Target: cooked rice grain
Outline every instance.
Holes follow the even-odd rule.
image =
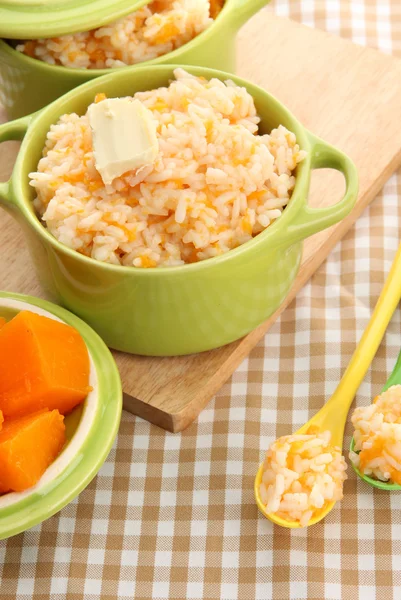
[[[109,263],[140,267],[172,266],[195,262],[222,254],[250,240],[279,218],[288,202],[295,183],[294,170],[305,154],[297,145],[295,135],[281,126],[266,135],[257,135],[259,121],[252,96],[244,89],[232,83],[193,77],[181,69],[175,69],[175,80],[168,87],[134,94],[152,113],[157,123],[159,154],[154,164],[115,179],[111,185],[104,185],[95,167],[91,133],[87,115],[65,114],[49,130],[44,151],[36,172],[29,175],[37,194],[34,206],[49,230],[60,242],[92,258]]]
[[[293,435],[281,437],[272,444],[266,454],[263,476],[259,491],[262,502],[265,506],[268,513],[274,513],[283,520],[299,522],[302,527],[306,526],[313,517],[324,509],[327,504],[331,502],[341,500],[343,496],[343,483],[346,478],[346,472],[347,466],[339,448],[330,445],[331,435],[329,431],[318,433],[311,433],[307,435]]]
[[[29,40],[17,46],[17,50],[53,65],[60,65],[71,68],[88,69],[114,68],[150,60],[170,52],[189,42],[211,24],[221,8],[221,0],[215,0],[211,3],[207,0],[156,0],[131,14],[105,26],[86,32],[47,39]]]

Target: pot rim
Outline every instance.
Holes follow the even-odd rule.
[[[43,225],[33,210],[32,199],[24,192],[23,185],[27,183],[23,172],[25,157],[36,137],[36,127],[61,105],[63,110],[60,114],[65,114],[69,109],[65,106],[71,100],[92,90],[94,94],[102,89],[103,85],[115,79],[126,78],[127,71],[118,71],[92,80],[73,89],[44,108],[33,116],[21,145],[10,181],[10,187],[15,198],[11,206],[16,207],[25,220],[40,237],[63,253],[76,260],[81,261],[95,268],[101,268],[112,272],[133,273],[137,276],[155,277],[194,272],[212,268],[234,260],[248,253],[259,251],[264,248],[281,233],[283,238],[274,248],[280,248],[293,244],[285,242],[285,235],[289,225],[297,213],[304,206],[308,192],[312,158],[312,145],[309,133],[290,111],[272,95],[262,88],[238,76],[210,68],[168,64],[151,67],[152,71],[156,71],[168,78],[175,68],[182,68],[195,75],[209,78],[216,77],[222,80],[232,79],[235,83],[246,88],[252,96],[261,94],[269,106],[275,106],[290,126],[289,128],[296,136],[297,142],[302,150],[306,150],[307,155],[297,167],[295,185],[288,204],[279,218],[252,239],[234,249],[215,257],[209,258],[195,263],[150,269],[135,268],[131,266],[117,265],[99,261],[79,253],[58,241]],[[131,67],[131,73],[133,77],[140,71],[150,70],[147,67]]]
[[[98,69],[79,69],[68,67],[61,65],[53,65],[35,58],[26,55],[18,51],[4,38],[0,38],[0,47],[1,51],[11,55],[14,59],[18,54],[18,58],[25,67],[38,69],[40,71],[47,72],[48,75],[59,75],[81,79],[85,83],[90,78],[98,77],[130,68],[163,64],[167,60],[172,64],[178,64],[180,61],[180,56],[186,52],[194,49],[199,45],[209,42],[211,37],[215,35],[220,29],[231,25],[235,31],[240,28],[242,24],[265,5],[269,4],[270,0],[247,0],[249,7],[247,11],[242,8],[242,13],[246,13],[246,19],[238,10],[237,4],[239,0],[226,0],[222,9],[216,18],[210,26],[188,42],[168,53],[147,61],[121,67],[117,67]],[[255,6],[251,5],[255,2]]]

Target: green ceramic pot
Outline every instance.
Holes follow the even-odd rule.
[[[60,307],[36,298],[4,292],[0,292],[0,316],[9,320],[21,310],[29,310],[49,317],[58,319],[74,327],[82,336],[87,346],[91,360],[90,382],[93,389],[82,406],[78,407],[65,418],[68,443],[54,463],[49,467],[36,486],[21,493],[11,493],[0,496],[0,540],[22,532],[45,520],[60,510],[80,493],[94,477],[104,462],[111,448],[118,431],[122,408],[122,392],[120,379],[116,365],[109,351],[97,334],[78,318]]]
[[[0,185],[0,202],[22,225],[42,284],[52,297],[88,322],[112,348],[138,354],[166,356],[193,353],[215,348],[241,338],[269,317],[280,305],[291,288],[301,260],[303,239],[339,221],[349,213],[356,201],[358,184],[357,172],[351,160],[342,153],[309,133],[281,103],[258,86],[221,72],[193,66],[187,70],[195,75],[225,80],[230,76],[239,86],[245,86],[254,98],[258,112],[262,119],[261,131],[266,132],[281,124],[295,133],[299,144],[308,154],[297,170],[297,180],[290,203],[280,218],[265,231],[247,243],[220,256],[188,265],[156,269],[139,269],[100,263],[67,248],[50,235],[36,217],[32,206],[33,190],[28,184],[28,173],[36,169],[50,125],[66,112],[84,113],[97,92],[105,92],[108,97],[130,95],[137,91],[151,89],[167,84],[173,76],[173,66],[157,66],[110,74],[87,83],[63,96],[37,114],[0,126],[0,140],[23,139],[11,180]],[[311,170],[322,167],[337,169],[345,175],[346,189],[344,198],[333,206],[319,209],[308,208],[307,201]]]
[[[78,85],[102,75],[122,69],[80,70],[51,65],[29,57],[18,52],[4,40],[0,40],[0,102],[6,109],[9,117],[14,119],[31,113],[38,110]],[[235,72],[235,36],[240,27],[254,14],[267,4],[270,0],[227,0],[223,9],[213,24],[205,31],[184,46],[168,54],[142,64],[151,65],[172,64],[197,65],[219,69],[230,72]],[[135,67],[123,67],[124,72],[127,73]],[[109,20],[113,20],[112,13]]]

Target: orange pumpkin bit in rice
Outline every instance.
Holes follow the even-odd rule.
[[[106,99],[107,97],[105,93],[100,93],[96,94],[94,101],[96,103],[98,103]]]

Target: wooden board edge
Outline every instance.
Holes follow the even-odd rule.
[[[157,407],[146,403],[135,397],[123,392],[123,410],[124,410],[153,424],[164,430],[174,433],[174,420],[170,414],[161,410]]]

